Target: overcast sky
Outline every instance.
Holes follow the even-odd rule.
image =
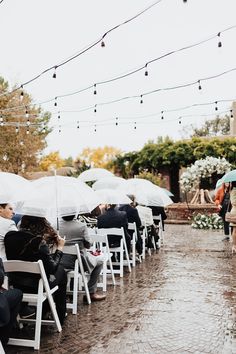
[[[223,73],[236,67],[236,28],[223,32],[220,37],[222,47],[218,48],[219,37],[200,45],[174,54],[148,65],[148,76],[144,75],[144,69],[123,79],[97,86],[97,94],[93,95],[94,88],[58,100],[58,107],[54,106],[54,97],[75,92],[99,82],[111,79],[141,67],[147,62],[174,50],[205,40],[230,27],[236,25],[236,0],[188,0],[186,4],[181,0],[162,0],[142,15],[108,34],[104,39],[105,48],[99,44],[79,57],[57,69],[57,79],[52,79],[53,69],[24,87],[36,104],[40,104],[44,110],[52,113],[51,123],[55,128],[48,138],[48,146],[46,153],[58,150],[62,157],[72,156],[77,157],[84,147],[114,146],[125,152],[140,149],[148,140],[167,135],[175,139],[181,139],[183,127],[192,124],[199,126],[206,118],[214,118],[216,113],[214,104],[194,107],[164,114],[164,119],[161,119],[161,111],[178,109],[186,106],[236,98],[236,70],[217,78],[201,82],[202,90],[198,90],[198,85],[172,90],[163,91],[143,96],[143,103],[140,105],[140,97],[124,99],[119,102],[103,105],[99,104],[131,96],[139,96],[153,90],[178,86]],[[0,75],[9,82],[10,86],[19,85],[31,79],[45,70],[62,62],[101,38],[106,31],[134,16],[155,2],[147,0],[85,0],[4,0],[0,5],[0,26],[1,40]],[[218,103],[218,111],[224,115],[231,107],[231,102]],[[60,116],[61,133],[58,127],[58,115]],[[96,105],[96,112],[92,109],[82,110]],[[53,99],[47,103],[41,103]]]

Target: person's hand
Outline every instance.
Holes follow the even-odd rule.
[[[62,251],[65,243],[65,238],[63,238],[59,236],[58,237],[58,244],[57,249]]]

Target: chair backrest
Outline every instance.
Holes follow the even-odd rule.
[[[5,272],[24,272],[36,274],[41,274],[41,269],[40,265],[43,266],[43,264],[41,260],[40,260],[36,262],[30,262],[15,260],[7,260],[3,262]]]
[[[152,210],[148,207],[146,207],[139,205],[136,207],[137,209],[141,220],[142,226],[149,226],[153,224],[153,219]]]
[[[124,228],[122,227],[120,228],[101,228],[97,229],[97,234],[100,235],[113,235],[120,236],[124,237],[125,233],[124,235]]]

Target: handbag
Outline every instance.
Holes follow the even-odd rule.
[[[236,214],[232,214],[231,212],[226,212],[225,217],[225,221],[231,223],[236,224]]]

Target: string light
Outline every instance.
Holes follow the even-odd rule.
[[[218,108],[217,103],[219,102],[215,101],[215,111],[218,111]]]
[[[96,95],[97,94],[96,85],[95,83],[94,85],[94,89],[93,94]]]
[[[97,130],[96,127],[96,123],[94,126],[94,132],[98,131]]]
[[[148,76],[148,72],[147,67],[148,64],[146,64],[145,67],[146,69],[144,75],[147,76]]]
[[[57,75],[56,77],[56,72],[57,66],[54,67],[54,72],[52,77],[55,79],[56,79]]]
[[[118,117],[116,117],[116,121],[115,125],[118,126]]]
[[[55,106],[57,106],[57,97],[55,97],[54,107]]]
[[[198,89],[201,90],[202,90],[202,88],[200,80],[198,80]]]
[[[164,117],[164,111],[161,111],[161,118],[163,121]]]
[[[105,42],[103,41],[101,41],[101,47],[105,47]]]
[[[220,31],[217,35],[219,39],[218,43],[218,47],[221,48],[222,47],[222,43],[220,39],[221,32]]]
[[[98,104],[95,104],[94,109],[94,113],[98,112],[97,111],[97,107],[96,109],[97,105]]]
[[[143,95],[140,95],[140,104],[143,104]]]

